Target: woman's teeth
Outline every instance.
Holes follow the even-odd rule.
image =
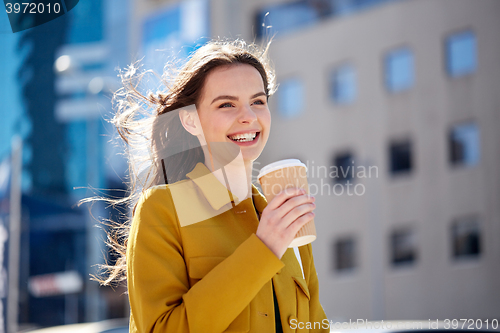
[[[239,142],[244,142],[253,141],[257,135],[257,133],[247,133],[243,134],[239,134],[230,136],[228,136],[231,140]]]

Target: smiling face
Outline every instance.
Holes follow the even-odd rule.
[[[263,80],[259,72],[252,65],[242,64],[217,67],[211,71],[206,78],[197,108],[200,121],[206,142],[226,142],[238,145],[245,162],[254,161],[261,153],[268,139],[271,122]]]

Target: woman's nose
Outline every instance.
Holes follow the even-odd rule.
[[[251,123],[257,120],[257,117],[255,113],[252,109],[250,105],[245,105],[244,107],[243,105],[241,112],[239,116],[239,121],[242,123]]]

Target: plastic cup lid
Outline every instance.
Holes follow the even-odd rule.
[[[299,160],[297,159],[285,159],[267,165],[261,169],[258,175],[257,179],[259,179],[265,175],[272,172],[286,167],[301,166],[305,167],[307,173],[307,169],[306,165]]]

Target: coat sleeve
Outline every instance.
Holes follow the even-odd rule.
[[[310,310],[309,310],[311,322],[321,323],[321,329],[312,329],[311,332],[323,332],[325,333],[330,332],[329,325],[327,326],[328,320],[323,308],[319,300],[319,283],[314,263],[312,248],[311,244],[307,245],[308,258],[310,258],[308,268],[308,281],[307,279],[310,296]]]
[[[254,233],[236,249],[234,253],[225,259],[193,286],[189,287],[188,273],[184,256],[180,230],[168,188],[151,188],[143,194],[137,205],[131,227],[127,245],[127,276],[129,297],[131,309],[131,331],[142,332],[223,332],[237,316],[244,310],[259,291],[284,265]]]

